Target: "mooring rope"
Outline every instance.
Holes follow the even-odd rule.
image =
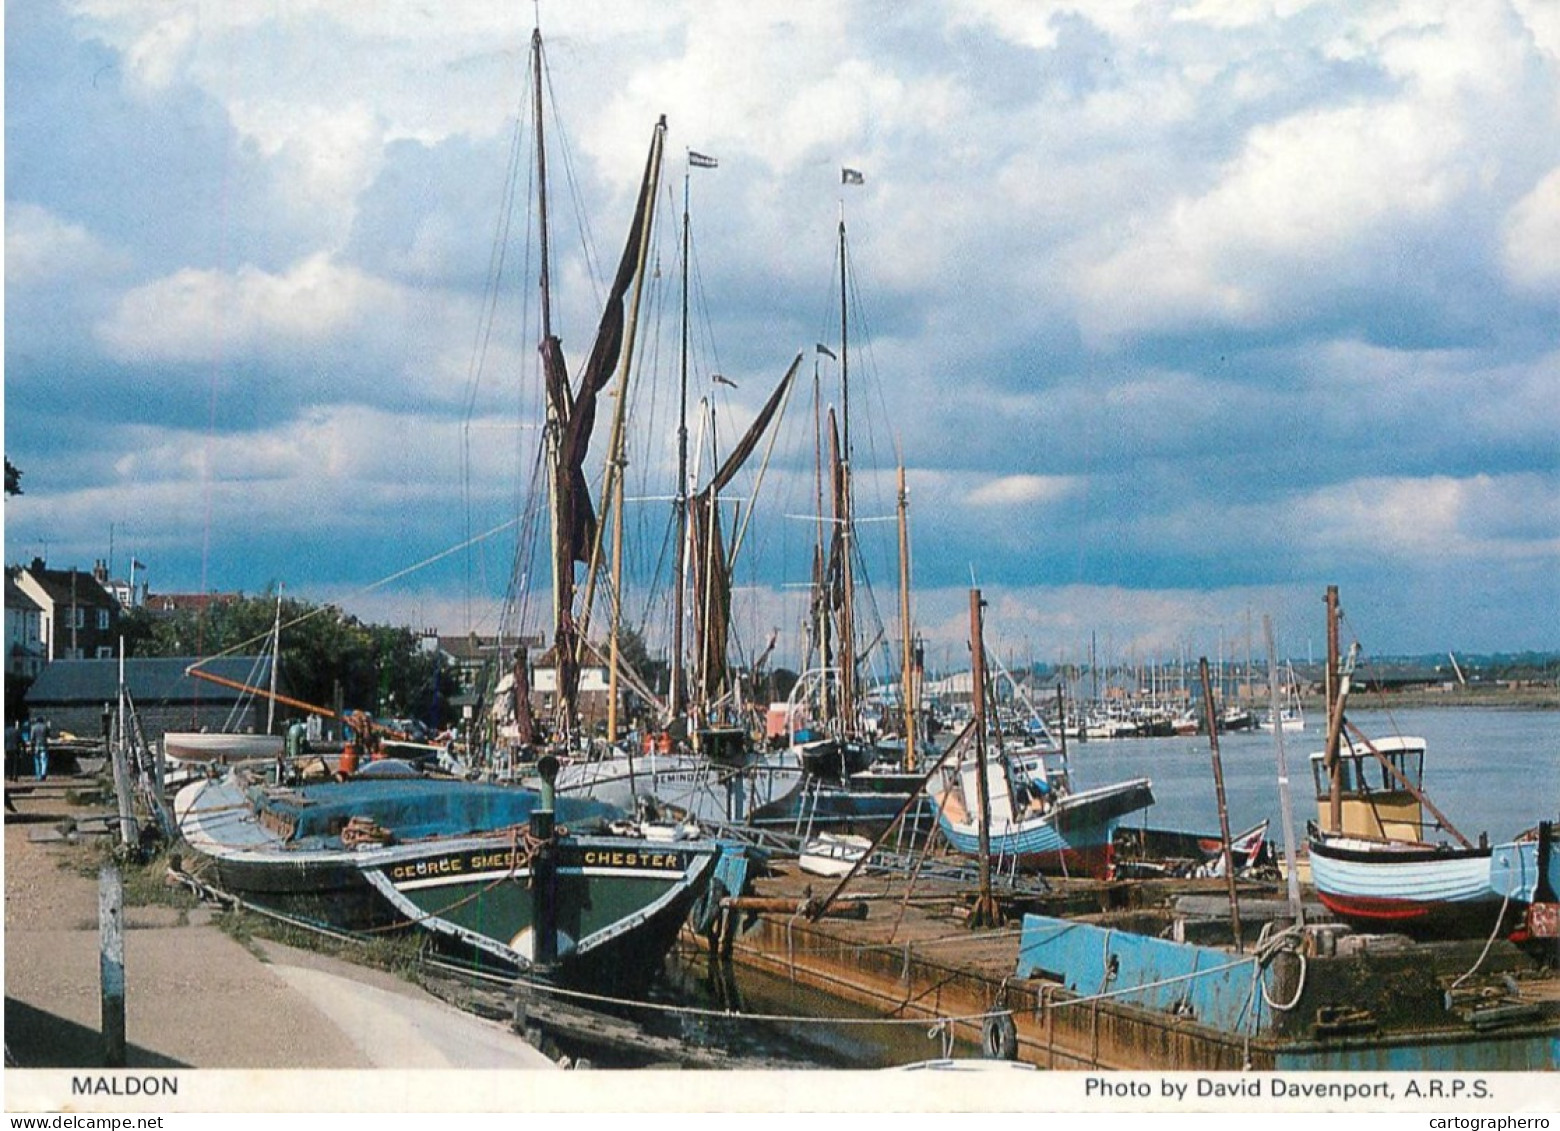
[[[1475,973],[1483,963],[1500,932],[1510,903],[1511,896],[1508,884],[1508,889],[1504,894],[1499,912],[1496,917],[1492,931],[1473,966],[1450,985],[1446,992],[1448,997],[1465,981]]]
[[[424,964],[512,988],[523,988],[562,998],[618,1007],[648,1010],[664,1014],[780,1024],[814,1024],[822,1026],[850,1025],[925,1026],[927,1017],[913,1018],[880,1017],[874,1018],[821,1018],[804,1015],[751,1013],[735,1010],[669,1004],[591,993],[521,976],[506,978],[424,958]],[[207,885],[201,885],[235,905],[281,923],[312,931],[345,942],[362,943],[369,941],[363,932],[343,931],[318,922],[255,905]],[[974,1014],[934,1015],[934,1031],[939,1026],[982,1024],[991,1017],[1012,1016],[1011,1009],[998,1009]]]

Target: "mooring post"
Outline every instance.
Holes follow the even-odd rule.
[[[530,815],[530,836],[536,843],[531,860],[531,874],[534,936],[533,967],[538,974],[547,975],[556,963],[558,956],[557,900],[557,857],[555,811],[555,781],[560,766],[557,758],[549,754],[538,760],[538,771],[542,782],[540,806]]]
[[[122,878],[117,866],[111,863],[100,868],[99,889],[101,1019],[104,1065],[109,1068],[123,1068],[126,1063],[124,944],[123,933],[123,893]]]

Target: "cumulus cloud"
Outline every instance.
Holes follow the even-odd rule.
[[[399,304],[397,292],[372,277],[334,263],[323,252],[305,260],[280,276],[247,266],[231,274],[191,268],[127,292],[112,315],[97,330],[106,347],[118,358],[193,361],[251,353],[287,353],[373,319],[394,320]]]
[[[1404,0],[1185,3],[965,0],[925,9],[814,0],[805,4],[573,5],[547,11],[556,319],[575,375],[584,358],[654,120],[666,112],[672,133],[638,345],[648,376],[632,404],[631,470],[647,498],[666,494],[677,404],[680,155],[693,148],[721,159],[692,183],[695,401],[717,371],[738,383],[729,420],[747,419],[794,352],[838,336],[837,220],[845,209],[851,259],[853,463],[865,552],[892,527],[894,456],[908,457],[917,576],[950,592],[974,568],[994,593],[1075,603],[1128,640],[1225,611],[1240,593],[1311,592],[1336,569],[1375,589],[1509,587],[1528,608],[1554,609],[1556,399],[1552,322],[1560,209],[1560,25],[1546,4]],[[291,553],[285,569],[346,572],[412,549],[371,532],[506,499],[511,514],[536,456],[536,256],[522,170],[512,211],[501,210],[511,139],[527,111],[528,11],[467,0],[426,8],[317,1],[147,4],[131,0],[41,0],[8,34],[7,450],[31,475],[7,530],[92,557],[103,528],[148,513],[252,516],[221,528],[225,562],[277,562],[272,543],[309,544],[300,518],[350,527],[372,554]],[[805,374],[776,450],[745,550],[752,592],[806,577],[791,560],[813,529],[782,516],[812,509],[814,438]],[[86,439],[57,429],[54,405],[71,394],[106,425]],[[844,192],[839,166],[861,167],[867,184]],[[40,485],[51,478],[71,503],[52,510]],[[207,419],[209,434],[155,425]],[[754,605],[780,618],[791,598]]]
[[[1076,484],[1064,477],[1046,477],[1034,475],[1014,475],[999,478],[983,484],[968,493],[966,500],[969,505],[985,508],[997,508],[1057,500],[1076,489]]]
[[[1526,195],[1514,205],[1508,214],[1501,249],[1504,266],[1513,283],[1524,291],[1538,292],[1551,298],[1560,297],[1560,260],[1553,249],[1560,247],[1560,167],[1550,172]]]
[[[8,202],[6,209],[5,276],[8,284],[25,287],[78,279],[83,276],[113,274],[123,271],[129,264],[128,257],[121,251],[106,246],[83,225],[66,221],[37,204]]]
[[[1417,479],[1365,477],[1329,486],[1296,501],[1294,506],[1316,539],[1336,554],[1372,554],[1385,561],[1397,562],[1439,558],[1477,558],[1488,561],[1552,555],[1560,544],[1560,508],[1553,476],[1528,475],[1496,476],[1482,474],[1460,479],[1444,476]]]

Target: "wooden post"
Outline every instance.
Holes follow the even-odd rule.
[[[1223,867],[1228,891],[1233,939],[1237,953],[1243,950],[1242,930],[1239,915],[1236,879],[1232,855],[1229,822],[1218,737],[1217,714],[1213,700],[1208,662],[1204,656],[1199,663],[1201,683],[1207,717],[1217,802],[1220,824]]]
[[[1324,597],[1327,610],[1327,661],[1326,684],[1327,728],[1324,755],[1324,768],[1329,778],[1329,830],[1335,832],[1342,832],[1340,742],[1345,694],[1342,684],[1341,653],[1338,621],[1339,617],[1338,586],[1328,586]]]
[[[126,1063],[124,946],[123,933],[123,891],[121,875],[116,865],[109,863],[101,868],[99,876],[99,904],[101,1023],[104,1065],[108,1068],[123,1068]]]
[[[533,953],[533,971],[544,977],[550,976],[558,958],[557,887],[557,847],[554,784],[559,767],[558,759],[549,754],[538,760],[538,772],[542,778],[541,800],[539,806],[530,816],[530,834],[538,843],[530,860],[534,942]]]

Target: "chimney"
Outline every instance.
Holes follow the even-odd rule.
[[[108,578],[107,562],[99,558],[95,563],[92,575],[95,580],[101,585],[106,585]]]

